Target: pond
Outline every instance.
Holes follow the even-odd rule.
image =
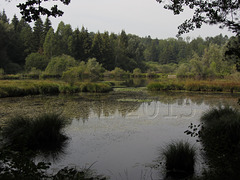
[[[186,93],[168,93],[164,92],[152,93],[144,91],[116,91],[106,94],[98,94],[84,93],[69,96],[65,95],[53,96],[38,96],[0,99],[0,113],[1,121],[4,121],[14,115],[19,114],[35,116],[44,112],[55,112],[60,113],[69,119],[65,132],[70,137],[70,141],[63,154],[56,159],[49,159],[52,163],[52,173],[56,172],[60,169],[66,166],[83,167],[90,167],[96,170],[98,174],[102,174],[110,177],[110,179],[129,179],[133,180],[146,179],[164,179],[164,171],[162,167],[155,168],[159,158],[160,150],[170,142],[180,140],[186,140],[192,144],[199,146],[195,139],[183,133],[187,130],[190,123],[198,124],[199,119],[204,112],[212,107],[228,105],[239,108],[237,102],[240,95],[234,94],[208,94]],[[201,169],[201,162],[196,164],[197,174]]]

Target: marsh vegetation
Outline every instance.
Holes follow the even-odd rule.
[[[178,178],[187,178],[191,177],[194,173],[194,169],[196,161],[196,150],[193,145],[191,145],[187,142],[180,141],[178,142],[173,142],[169,144],[163,149],[161,153],[165,160],[165,166],[167,171],[166,175],[167,177]]]

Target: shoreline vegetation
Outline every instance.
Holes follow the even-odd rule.
[[[124,81],[113,81],[85,82],[77,81],[73,84],[65,82],[61,80],[56,79],[50,80],[36,80],[30,79],[22,80],[0,80],[0,98],[9,97],[18,97],[32,95],[43,95],[66,94],[71,94],[84,92],[97,93],[107,93],[111,91],[116,88],[118,92],[121,88],[123,91],[139,91],[146,90],[154,92],[163,91],[189,92],[193,92],[228,93],[240,93],[240,82],[237,81],[220,79],[210,80],[179,79],[157,78],[151,79],[143,78],[143,80],[149,81],[148,84],[137,88],[133,86],[127,87],[129,86],[124,85]]]
[[[84,92],[99,93],[103,93],[112,91],[112,87],[107,83],[99,82],[94,83],[92,82],[80,82],[73,85],[68,85],[70,84],[61,81],[39,80],[3,80],[1,81],[0,82],[0,98],[7,97],[15,97],[31,95],[49,95],[62,93],[64,94],[68,94]]]
[[[198,80],[200,81],[194,80],[184,80],[168,81],[152,82],[147,85],[147,89],[151,91],[186,91],[205,92],[218,92],[235,93],[239,93],[240,91],[240,82],[236,81],[230,81],[218,79],[214,80]]]

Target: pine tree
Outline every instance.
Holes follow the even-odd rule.
[[[103,44],[102,37],[100,33],[101,32],[99,32],[95,34],[92,45],[91,51],[92,57],[96,58],[99,63],[102,64],[103,58]]]
[[[42,51],[43,47],[44,39],[44,28],[42,20],[40,18],[38,19],[37,19],[34,25],[33,30],[33,44],[34,52]]]
[[[44,31],[44,32],[45,37],[52,26],[52,24],[48,17],[47,17],[44,23],[44,27],[43,25]]]
[[[44,44],[43,45],[44,55],[49,58],[49,59],[53,57],[53,55],[56,55],[56,41],[54,32],[53,28],[50,28],[45,38]]]

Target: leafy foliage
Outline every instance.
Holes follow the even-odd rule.
[[[226,61],[234,63],[236,67],[236,69],[239,73],[240,69],[240,51],[239,53],[240,45],[240,36],[235,36],[237,37],[231,37],[229,41],[226,46],[225,54],[223,55],[225,55],[225,59]]]
[[[41,70],[45,70],[45,69],[47,66],[49,61],[48,60],[45,56],[38,53],[32,53],[26,57],[25,67],[28,71],[32,69],[33,68],[35,68]]]
[[[190,124],[189,129],[191,129],[184,132],[198,138],[197,141],[201,143],[203,147],[203,154],[206,162],[209,168],[203,175],[202,179],[239,179],[240,176],[239,171],[240,161],[239,157],[240,143],[240,135],[239,131],[240,127],[240,112],[236,109],[229,107],[220,107],[216,108],[213,108],[204,113],[201,118],[201,124],[197,125]]]
[[[240,33],[239,14],[240,4],[238,0],[214,0],[210,1],[194,0],[171,1],[155,0],[160,3],[165,3],[164,8],[173,11],[174,14],[179,14],[184,11],[184,8],[187,7],[193,10],[194,14],[192,18],[184,21],[178,28],[179,29],[178,34],[180,35],[186,32],[188,32],[195,29],[196,28],[201,28],[202,24],[220,24],[220,28],[226,27],[233,32],[237,34],[239,34]]]
[[[46,68],[45,72],[52,75],[57,75],[62,76],[62,73],[68,69],[68,68],[76,66],[77,63],[75,59],[67,55],[63,55],[61,56],[55,57],[51,59],[47,67]]]
[[[109,71],[113,71],[116,67],[126,71],[133,72],[134,69],[138,68],[144,73],[148,73],[151,78],[157,73],[170,74],[177,74],[181,77],[200,78],[213,78],[225,76],[235,72],[238,68],[239,59],[238,54],[238,38],[232,38],[229,40],[227,36],[219,35],[215,37],[208,37],[205,39],[199,37],[195,39],[185,38],[170,38],[162,40],[156,39],[152,39],[150,36],[146,37],[140,37],[131,34],[127,34],[124,30],[117,34],[107,32],[101,33],[90,32],[84,27],[73,30],[70,24],[66,24],[62,22],[59,23],[56,31],[51,27],[51,23],[47,17],[44,24],[40,18],[35,22],[33,28],[23,19],[19,21],[15,15],[10,23],[4,11],[0,14],[0,68],[3,68],[6,74],[11,74],[21,73],[24,69],[28,71],[34,68],[39,69],[46,72],[41,77],[61,77],[63,72],[67,71],[73,67],[79,67],[73,71],[79,71],[79,77],[90,76],[99,76],[99,70],[90,69],[86,70],[89,59],[96,59],[95,68],[98,62],[101,67],[100,77],[103,72],[103,68]],[[70,63],[71,60],[66,61],[62,58],[67,59],[75,58],[75,63]],[[43,69],[49,61],[47,69]],[[49,62],[54,59],[54,62]]]
[[[31,22],[33,19],[34,21],[40,18],[40,15],[55,16],[53,17],[61,16],[63,15],[63,11],[59,10],[57,6],[58,5],[55,5],[49,9],[43,7],[42,4],[44,2],[48,0],[27,0],[27,2],[23,3],[19,3],[19,5],[17,6],[20,10],[21,14],[22,14],[24,19],[29,22]],[[71,0],[60,0],[63,4],[67,5],[69,4]]]

